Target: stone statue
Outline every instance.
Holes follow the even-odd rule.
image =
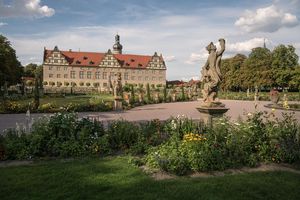
[[[202,91],[203,97],[203,105],[209,107],[219,106],[222,105],[218,100],[217,97],[218,92],[220,83],[222,79],[221,70],[220,72],[221,61],[222,55],[225,50],[225,40],[223,39],[219,39],[220,47],[221,45],[221,49],[222,50],[218,51],[215,45],[211,42],[206,48],[209,53],[209,55],[206,63],[203,67],[201,72],[202,76],[201,80],[204,84],[204,87]]]
[[[117,74],[114,75],[117,76],[116,80],[114,80],[114,96],[115,98],[119,98],[122,97],[122,85],[121,80],[122,82],[121,73],[117,73]]]

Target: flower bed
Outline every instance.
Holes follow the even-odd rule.
[[[259,113],[249,114],[247,120],[233,123],[226,119],[222,119],[214,124],[212,128],[207,127],[202,123],[191,120],[181,116],[164,121],[154,120],[142,123],[136,123],[119,120],[111,122],[105,129],[101,123],[78,118],[74,113],[59,113],[49,118],[45,117],[35,122],[30,133],[14,129],[8,130],[0,139],[0,145],[4,146],[5,159],[29,159],[43,157],[73,157],[87,155],[105,155],[123,152],[143,156],[134,162],[140,165],[146,165],[152,169],[158,169],[179,175],[183,175],[192,171],[200,171],[223,170],[230,168],[237,168],[245,166],[253,167],[262,162],[293,163],[300,161],[300,126],[293,116],[285,114],[283,120],[273,119],[272,114]]]

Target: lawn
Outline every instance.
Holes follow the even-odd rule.
[[[93,98],[99,98],[104,100],[102,101],[111,101],[113,100],[113,96],[109,94],[102,94],[98,95],[76,95],[61,97],[52,97],[46,96],[42,98],[40,98],[40,105],[48,103],[53,104],[57,107],[62,107],[69,103],[76,104],[89,104],[90,99]],[[24,100],[21,100],[17,101],[18,103],[23,104],[27,104],[33,101],[32,99],[28,99]]]
[[[300,199],[299,184],[300,186],[300,175],[287,172],[269,172],[249,173],[237,175],[227,175],[223,177],[203,178],[196,178],[180,177],[176,179],[157,181],[146,175],[140,169],[128,164],[128,157],[109,157],[111,158],[94,159],[43,161],[37,162],[32,165],[0,168],[0,192],[1,200],[10,199],[113,199],[214,199]]]

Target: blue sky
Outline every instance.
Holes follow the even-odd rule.
[[[15,48],[20,61],[25,65],[31,62],[38,63],[42,62],[43,47],[51,49],[56,45],[63,50],[74,49],[72,50],[106,52],[114,44],[114,34],[119,33],[123,47],[124,53],[153,55],[155,51],[162,54],[166,61],[168,69],[167,74],[168,79],[180,79],[187,80],[191,78],[199,78],[200,71],[206,59],[207,55],[205,48],[210,41],[217,42],[219,38],[226,38],[226,49],[224,57],[229,57],[237,53],[248,54],[255,46],[262,46],[265,38],[267,46],[271,49],[280,44],[293,44],[300,55],[299,19],[300,15],[300,0],[278,0],[226,1],[216,0],[212,1],[182,0],[138,0],[23,0],[0,0],[0,33],[7,37]]]

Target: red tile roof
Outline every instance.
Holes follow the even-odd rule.
[[[86,52],[64,51],[60,51],[62,54],[66,59],[70,65],[77,66],[98,66],[103,59],[105,57],[106,53]],[[118,61],[121,66],[121,67],[128,68],[146,68],[148,64],[151,60],[152,56],[143,55],[121,54],[112,54]],[[44,60],[50,56],[53,52],[53,50],[45,50],[44,53]]]
[[[122,67],[131,68],[146,68],[146,67],[151,60],[152,58],[152,56],[137,55],[125,54],[114,54],[114,56],[119,62]]]

